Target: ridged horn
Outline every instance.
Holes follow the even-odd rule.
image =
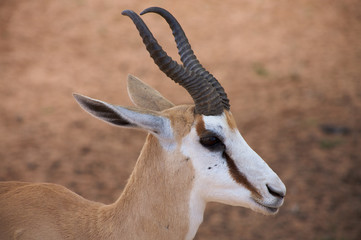
[[[195,55],[187,38],[184,31],[179,23],[173,15],[166,10],[162,8],[158,7],[151,7],[142,11],[140,14],[141,15],[151,12],[158,14],[165,19],[172,30],[173,35],[174,35],[180,57],[184,67],[202,76],[207,79],[216,90],[220,96],[225,109],[229,110],[230,108],[229,100],[223,88],[214,76],[210,73],[201,65],[199,61]]]
[[[202,76],[194,74],[189,70],[180,65],[169,56],[167,54],[158,43],[142,19],[133,11],[129,10],[124,10],[122,14],[130,17],[138,30],[147,50],[154,61],[161,71],[174,81],[184,87],[194,100],[195,106],[195,113],[206,115],[221,115],[224,109],[221,99],[213,86]]]

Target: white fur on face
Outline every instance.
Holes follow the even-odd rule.
[[[195,172],[195,178],[191,196],[192,205],[190,207],[190,212],[191,224],[197,224],[201,218],[199,217],[200,211],[197,215],[193,210],[204,209],[202,206],[211,201],[237,206],[246,207],[265,214],[271,214],[276,212],[276,209],[282,205],[283,200],[269,193],[266,184],[270,184],[285,192],[285,186],[279,178],[257,153],[254,152],[245,141],[237,129],[233,129],[229,127],[225,114],[218,116],[202,116],[206,130],[214,133],[222,139],[225,146],[225,152],[234,162],[238,170],[258,192],[260,196],[257,197],[244,185],[235,180],[230,173],[230,169],[224,156],[222,151],[211,151],[200,144],[200,138],[194,125],[189,134],[184,137],[181,150],[183,154],[191,159]]]

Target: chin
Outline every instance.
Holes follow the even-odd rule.
[[[254,202],[249,208],[254,211],[260,213],[264,215],[276,215],[279,211],[279,207],[271,207],[263,205],[257,202]]]

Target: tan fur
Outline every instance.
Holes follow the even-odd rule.
[[[237,126],[234,118],[232,114],[230,113],[232,112],[226,111],[225,110],[225,114],[227,121],[228,124],[231,129],[237,129]]]
[[[174,106],[175,105],[165,98],[157,91],[136,77],[132,75],[128,75],[128,92],[131,99],[134,104],[139,107],[155,111],[162,111],[166,109],[170,108]]]
[[[170,118],[178,142],[177,149],[172,152],[165,151],[153,135],[149,135],[135,166],[128,183],[119,199],[111,205],[107,205],[87,200],[60,185],[41,183],[0,182],[0,240],[18,239],[110,239],[183,239],[187,233],[189,221],[188,210],[189,199],[194,173],[191,162],[180,153],[180,142],[183,135],[189,132],[194,120],[194,107],[180,106],[163,112]]]

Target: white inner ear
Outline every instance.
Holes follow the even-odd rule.
[[[139,128],[143,129],[148,131],[158,138],[163,148],[167,150],[174,150],[176,145],[170,120],[156,112],[151,111],[147,110],[143,110],[136,108],[129,108],[118,106],[112,105],[112,108],[122,117]]]
[[[168,118],[158,115],[152,115],[154,114],[148,112],[144,113],[139,110],[139,111],[133,109],[129,109],[124,107],[116,106],[116,110],[118,113],[120,115],[130,122],[140,127],[141,128],[149,131],[155,135],[158,136],[163,139],[169,139],[167,140],[173,139],[173,134],[170,121]]]

